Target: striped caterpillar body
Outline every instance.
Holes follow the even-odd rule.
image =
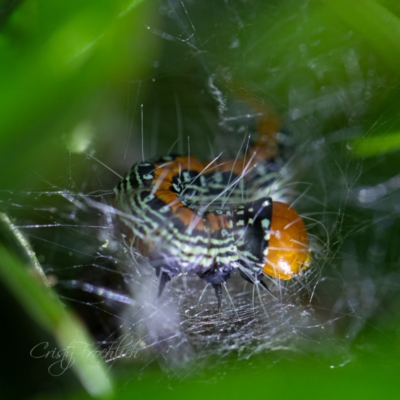
[[[237,269],[243,278],[268,290],[261,277],[266,276],[287,280],[309,267],[311,259],[306,228],[302,219],[289,205],[271,198],[280,198],[285,189],[277,182],[283,161],[277,156],[276,124],[271,122],[271,118],[261,118],[258,124],[259,137],[243,158],[223,162],[204,164],[194,157],[167,155],[154,162],[140,162],[135,164],[115,188],[117,208],[122,211],[120,218],[133,236],[133,245],[143,255],[148,257],[160,280],[159,296],[168,281],[175,276],[188,273],[196,274],[214,287],[220,309],[222,296],[222,286]]]

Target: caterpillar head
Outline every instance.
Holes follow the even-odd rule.
[[[267,275],[276,278],[287,280],[298,274],[309,267],[311,263],[311,256],[307,231],[303,220],[295,210],[285,203],[273,201],[272,209],[271,224],[268,231],[269,233],[268,250],[262,272]]]

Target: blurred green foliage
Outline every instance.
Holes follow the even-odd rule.
[[[0,157],[4,165],[12,166],[0,178],[1,187],[9,188],[19,183],[30,184],[26,172],[33,169],[39,173],[45,173],[48,164],[56,166],[58,174],[65,172],[65,166],[57,163],[63,150],[60,132],[69,128],[74,121],[79,121],[79,117],[87,114],[91,107],[96,107],[96,97],[103,97],[107,85],[118,85],[143,70],[147,59],[155,50],[151,43],[141,41],[137,29],[148,10],[142,7],[138,13],[135,6],[141,1],[87,1],[83,3],[78,1],[59,2],[47,1],[28,1],[22,3],[9,17],[2,30],[0,38],[0,103],[1,111],[0,128],[1,142]]]
[[[60,349],[65,349],[72,346],[73,361],[66,354],[64,367],[72,367],[85,389],[94,397],[106,397],[112,393],[111,381],[101,360],[98,356],[85,357],[83,351],[86,345],[91,342],[90,337],[82,323],[66,310],[55,294],[40,281],[36,281],[29,273],[33,271],[26,270],[24,264],[4,248],[0,247],[0,274],[3,281],[16,296],[27,312],[34,321],[52,334],[56,339]],[[42,355],[46,353],[46,347],[42,345],[36,355]]]
[[[83,152],[92,145],[107,159],[115,154],[111,147],[121,140],[126,141],[117,122],[105,138],[100,125],[109,119],[118,121],[126,111],[126,93],[131,89],[130,108],[137,94],[160,107],[159,149],[170,145],[179,127],[175,98],[180,98],[183,124],[193,135],[193,149],[204,149],[208,145],[202,133],[217,125],[215,101],[205,96],[203,88],[207,74],[218,73],[233,78],[261,97],[269,100],[280,113],[293,118],[297,111],[305,125],[296,125],[305,144],[321,138],[332,139],[329,151],[335,154],[334,164],[343,159],[344,175],[359,177],[354,183],[377,184],[398,174],[399,129],[398,104],[398,71],[400,56],[400,6],[394,1],[327,0],[320,2],[269,1],[262,4],[238,1],[230,8],[222,4],[204,4],[198,13],[189,13],[194,26],[198,49],[189,45],[188,22],[180,24],[166,2],[115,0],[60,1],[46,0],[3,1],[0,37],[0,188],[4,191],[40,190],[50,182],[66,182],[70,165],[70,151]],[[256,357],[252,362],[231,360],[235,369],[214,380],[214,371],[182,382],[166,375],[155,365],[140,381],[125,375],[117,376],[117,398],[161,396],[165,398],[241,397],[256,395],[280,397],[375,398],[384,392],[389,399],[396,396],[396,379],[400,356],[398,314],[394,312],[380,326],[375,319],[369,321],[351,345],[354,359],[347,365],[329,369],[329,361],[305,354],[276,364],[270,355]],[[23,306],[26,314],[13,314],[13,318],[24,320],[28,314],[32,319],[30,328],[50,314],[54,315],[52,323],[41,323],[59,339],[55,322],[64,314],[56,300],[52,306],[39,284],[31,281],[17,255],[1,248],[0,263],[5,287]],[[375,222],[368,210],[353,206],[349,213],[353,219],[340,233],[342,239],[357,229],[359,220],[373,227]],[[352,97],[343,95],[342,88],[356,86],[359,80],[368,81],[371,73],[382,83],[373,87],[374,92]],[[399,271],[398,252],[393,250],[398,240],[398,228],[395,224],[388,257],[379,266],[382,272]],[[21,391],[3,379],[4,391],[19,397],[39,392],[38,388]],[[354,241],[360,261],[368,257],[368,241],[361,238]],[[362,127],[362,132],[333,136],[334,132],[353,127]],[[145,120],[145,131],[151,131],[154,117]],[[398,302],[397,293],[386,307],[391,310]],[[3,368],[8,369],[7,363],[19,363],[18,359],[3,360]],[[83,391],[69,398],[90,398]],[[21,366],[21,375],[16,379],[25,382],[25,370]],[[68,376],[61,392],[75,379]],[[389,210],[391,217],[398,222],[398,214]],[[248,23],[238,28],[240,18]],[[161,82],[152,86],[153,76]],[[155,69],[155,61],[162,65]]]

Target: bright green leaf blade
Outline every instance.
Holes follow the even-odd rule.
[[[373,136],[355,140],[351,142],[351,146],[354,150],[353,155],[360,157],[371,157],[379,155],[384,154],[395,152],[400,150],[400,132],[394,132],[396,133],[377,135]]]

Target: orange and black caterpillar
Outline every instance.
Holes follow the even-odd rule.
[[[289,205],[273,199],[280,198],[284,188],[277,184],[283,160],[279,157],[276,135],[278,127],[275,119],[260,117],[258,124],[258,138],[243,158],[217,163],[203,163],[194,157],[167,155],[154,162],[137,162],[115,188],[116,205],[122,212],[120,218],[133,235],[133,244],[143,255],[148,257],[160,280],[159,296],[168,281],[175,276],[188,273],[196,274],[214,287],[220,309],[222,296],[222,286],[237,269],[244,279],[267,289],[262,279],[263,275],[288,280],[310,266],[310,254],[307,232],[302,218]]]

